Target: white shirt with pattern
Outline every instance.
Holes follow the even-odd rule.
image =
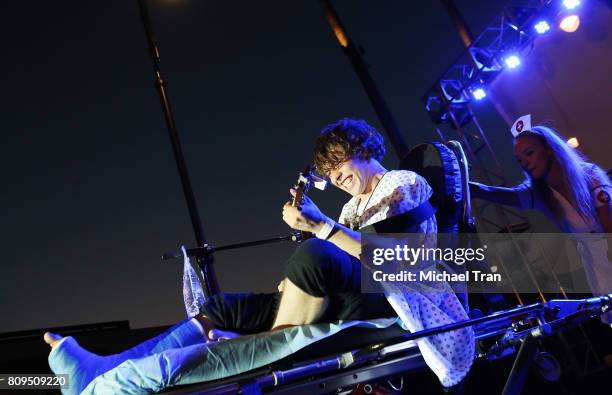
[[[382,177],[369,199],[365,203],[355,196],[345,204],[340,215],[339,222],[348,226],[357,218],[360,228],[409,211],[428,201],[433,191],[424,178],[411,171],[398,170],[388,172]],[[381,284],[385,292],[387,299],[402,321],[404,328],[414,332],[469,319],[460,301],[447,283],[444,290],[432,290],[426,286],[394,282]],[[474,333],[470,327],[417,340],[423,358],[445,387],[451,386],[460,382],[468,372],[473,362],[475,347]],[[420,224],[420,232],[425,234],[438,232],[434,215]]]

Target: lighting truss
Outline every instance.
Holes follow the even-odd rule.
[[[550,0],[532,1],[521,1],[511,0],[500,15],[492,22],[423,96],[423,101],[441,141],[459,140],[464,148],[472,169],[471,178],[492,185],[508,185],[501,165],[473,111],[471,105],[473,98],[469,92],[478,85],[484,89],[505,69],[503,60],[511,51],[519,55],[527,49],[539,35],[534,28],[534,23],[540,18],[556,13],[554,7],[559,4]],[[500,232],[532,232],[531,224],[528,219],[518,211],[508,207],[479,200],[472,203],[477,219],[476,225],[479,232],[491,233]],[[588,336],[581,330],[582,338],[575,340],[576,344],[571,348],[564,338],[560,339],[573,356],[571,365],[581,375],[601,369],[601,363]],[[531,262],[546,258],[536,252],[533,256],[514,242],[518,254],[517,258],[523,261],[526,271],[530,273]],[[545,302],[545,296],[540,292],[537,282],[535,282],[541,300]],[[519,303],[523,304],[521,296],[516,293]],[[564,289],[559,290],[565,296]]]
[[[476,99],[470,94],[476,85],[485,88],[505,69],[504,58],[513,53],[520,54],[533,43],[533,40],[539,36],[533,27],[533,23],[548,12],[547,8],[551,6],[551,0],[546,1],[511,1],[504,9],[442,75],[422,98],[427,111],[436,128],[436,132],[442,141],[459,140],[464,147],[472,168],[473,178],[492,185],[507,185],[502,167],[488,141],[471,107],[471,102]],[[504,206],[489,203],[479,202],[475,207],[480,231],[487,232],[512,231],[525,231],[531,228],[528,219],[517,211]]]

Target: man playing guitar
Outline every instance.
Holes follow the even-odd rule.
[[[334,221],[320,211],[313,201],[299,190],[289,190],[294,199],[282,207],[283,220],[293,229],[311,233],[315,236],[302,241],[289,259],[284,279],[279,286],[279,292],[263,294],[220,294],[213,297],[202,306],[200,315],[178,324],[162,335],[104,361],[96,358],[95,369],[85,366],[93,357],[79,346],[74,339],[47,333],[44,340],[53,347],[49,360],[53,371],[60,374],[69,366],[77,366],[83,374],[77,387],[84,388],[92,379],[127,359],[137,358],[167,349],[186,347],[193,344],[311,323],[344,320],[362,320],[399,316],[407,329],[412,331],[468,318],[454,293],[436,295],[434,299],[415,293],[367,293],[361,291],[361,234],[358,230],[384,223],[390,218],[407,217],[418,209],[429,205],[432,190],[423,177],[409,170],[386,170],[380,162],[385,154],[384,142],[381,134],[362,120],[343,119],[324,128],[315,142],[314,161],[317,172],[327,177],[332,184],[352,196],[343,207],[338,221]],[[473,356],[473,333],[461,330],[447,336],[438,335],[419,345],[427,362],[435,368],[444,385],[453,385],[467,373]],[[423,214],[411,217],[410,233],[435,234],[437,227],[434,212],[425,210]],[[407,232],[395,229],[387,232]],[[457,349],[457,344],[465,345]]]
[[[361,234],[357,229],[416,208],[430,198],[432,190],[423,178],[411,171],[387,171],[380,162],[386,152],[382,135],[364,121],[344,119],[324,128],[315,142],[314,161],[317,172],[328,178],[331,184],[353,196],[344,206],[337,223],[322,213],[313,201],[300,190],[291,189],[292,200],[285,204],[282,211],[283,219],[292,229],[310,233],[315,236],[302,241],[288,261],[285,277],[279,285],[279,292],[270,294],[223,294],[215,297],[203,307],[200,320],[211,340],[236,336],[233,332],[241,334],[253,333],[295,325],[342,320],[383,318],[397,315],[383,294],[361,292],[361,265],[359,259],[361,251]],[[418,224],[418,231],[425,233],[436,232],[435,215]]]

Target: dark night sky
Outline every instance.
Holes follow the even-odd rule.
[[[181,292],[182,262],[161,262],[160,255],[194,239],[156,92],[136,0],[5,2],[0,6],[2,38],[2,181],[2,273],[0,285],[0,332],[127,319],[136,327],[170,324],[184,317]],[[288,231],[279,214],[299,170],[309,161],[312,142],[319,128],[344,116],[359,117],[379,126],[365,93],[328,27],[317,1],[150,1],[155,32],[161,48],[162,64],[208,240],[217,245],[282,235]],[[420,102],[420,97],[462,50],[462,44],[441,2],[338,0],[334,2],[353,39],[363,45],[375,78],[410,145],[434,138],[433,128]],[[293,246],[286,244],[218,254],[216,268],[223,291],[271,291],[282,276],[284,263]],[[474,33],[479,31],[500,11],[503,1],[463,1],[456,2]],[[312,194],[325,213],[335,218],[347,197],[337,191]],[[386,163],[393,167],[396,161],[391,151]]]

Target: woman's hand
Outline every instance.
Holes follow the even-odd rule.
[[[313,202],[310,198],[304,195],[302,204],[298,207],[293,207],[290,202],[285,203],[282,212],[283,220],[292,228],[297,230],[315,233],[323,226],[326,217]],[[295,189],[290,189],[291,196],[295,196]]]

